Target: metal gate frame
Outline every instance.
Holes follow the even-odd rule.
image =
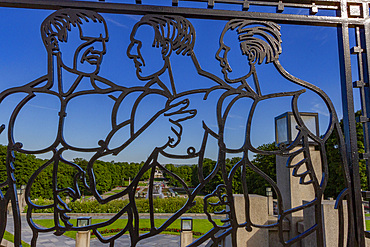
[[[133,14],[181,15],[186,18],[214,19],[227,20],[236,18],[266,21],[274,21],[278,23],[286,23],[300,25],[330,26],[337,28],[339,47],[341,78],[342,101],[344,116],[344,128],[348,167],[350,172],[352,205],[353,209],[353,220],[350,224],[354,234],[350,239],[348,246],[365,246],[365,237],[370,237],[370,233],[365,231],[364,226],[362,208],[362,196],[370,199],[370,192],[361,192],[359,169],[359,158],[366,159],[368,168],[370,153],[370,127],[369,123],[370,95],[369,81],[370,75],[370,18],[369,14],[370,0],[303,0],[299,1],[289,0],[278,1],[250,0],[199,0],[208,3],[208,9],[190,8],[177,7],[179,0],[172,0],[172,7],[166,6],[142,5],[140,0],[136,0],[135,4],[110,3],[103,0],[96,2],[65,0],[0,0],[0,7],[58,10],[64,8],[73,8],[93,10],[100,13]],[[362,115],[358,120],[364,125],[365,153],[363,157],[359,157],[357,145],[356,126],[354,107],[353,87],[360,88]],[[250,5],[276,6],[277,13],[264,13],[248,12]],[[352,69],[350,57],[351,52],[357,54],[358,59],[359,81],[353,82],[352,77]],[[310,9],[310,15],[302,15],[284,14],[284,7],[290,7]],[[218,3],[226,3],[240,5],[243,10],[237,11],[213,9]],[[319,9],[329,9],[337,11],[337,16],[315,16]],[[357,45],[351,49],[349,42],[349,28],[355,28]],[[20,246],[20,234],[15,234],[15,246]],[[368,186],[370,189],[370,183],[368,178]],[[367,171],[369,178],[369,169]]]

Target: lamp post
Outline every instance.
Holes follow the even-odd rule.
[[[276,117],[275,118],[275,141],[276,145],[285,144],[289,144],[293,142],[299,131],[296,129],[297,123],[292,112],[287,112]],[[319,132],[318,113],[313,113],[303,112],[299,113],[301,118],[308,129],[310,131],[319,137]]]
[[[181,224],[180,243],[180,247],[184,247],[187,246],[193,242],[193,231],[192,233],[193,227],[193,219],[190,217],[182,217],[181,220]]]
[[[273,215],[273,193],[271,187],[266,187],[266,193],[268,204],[268,213],[269,215]]]
[[[294,167],[287,167],[288,163],[292,166],[299,163],[306,158],[307,152],[309,153],[309,157],[313,170],[309,172],[314,172],[318,181],[321,181],[322,175],[322,167],[320,151],[315,150],[315,145],[310,137],[308,140],[309,147],[305,146],[306,150],[296,155],[291,159],[289,159],[289,155],[283,156],[276,155],[276,168],[277,184],[281,193],[283,205],[283,209],[292,209],[303,205],[305,201],[313,201],[316,197],[313,186],[303,184],[309,179],[309,175],[304,181],[300,181],[301,177],[297,176],[297,171],[294,170]],[[289,145],[294,142],[300,131],[295,127],[298,125],[292,112],[287,112],[276,117],[275,118],[275,142],[277,146],[284,145]],[[316,136],[320,136],[319,130],[318,113],[299,112],[299,115],[308,131],[309,131]],[[303,210],[299,210],[289,214],[286,218],[290,221],[290,239],[298,235],[298,222],[302,221],[303,215]],[[290,154],[302,148],[302,143],[300,139],[295,147],[291,147]],[[307,166],[303,165],[299,169],[299,173],[306,172]]]
[[[21,185],[21,192],[20,203],[21,209],[23,212],[23,208],[24,208],[26,204],[25,199],[25,193],[26,185],[22,184],[24,185]]]
[[[17,189],[17,195],[19,208],[21,212],[23,211],[25,203],[25,191],[26,185],[21,185],[21,187]]]
[[[86,231],[77,231],[76,236],[76,247],[90,247],[90,231],[88,230]],[[82,227],[86,226],[91,225],[91,217],[78,217],[77,220],[77,227]]]
[[[78,217],[77,220],[77,227],[82,227],[87,226],[91,224],[91,221],[92,217]]]

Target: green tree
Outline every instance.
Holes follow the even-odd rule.
[[[326,148],[329,172],[328,177],[328,183],[324,193],[326,197],[332,197],[336,198],[340,192],[344,189],[345,179],[342,164],[342,158],[340,153],[339,146],[338,138],[334,132],[328,139],[326,143]],[[364,153],[364,139],[362,123],[356,123],[357,143],[359,153]],[[367,189],[366,164],[366,160],[359,160],[359,166],[361,181],[361,186],[363,190]],[[361,116],[361,111],[357,111],[354,116],[358,117]],[[343,120],[341,120],[340,123],[342,130],[343,128]]]
[[[193,166],[185,165],[176,166],[172,164],[168,164],[164,166],[167,170],[175,174],[181,178],[189,187],[193,186],[193,176],[194,164]],[[179,180],[175,178],[168,173],[164,171],[164,176],[167,180],[169,184],[175,187],[181,187],[182,185]]]
[[[255,154],[252,163],[254,165],[268,176],[273,180],[276,181],[276,155],[269,155]],[[271,185],[261,176],[257,173],[252,170],[251,168],[247,167],[247,180],[248,192],[253,194],[266,195],[266,187],[271,187]],[[263,144],[256,149],[267,151],[271,151],[278,150],[274,142],[267,144]]]

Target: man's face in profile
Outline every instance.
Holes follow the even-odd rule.
[[[90,22],[84,22],[79,26],[71,28],[71,31],[68,31],[68,37],[67,42],[59,42],[60,57],[62,65],[68,71],[75,73],[81,73],[86,75],[97,74],[99,71],[103,56],[106,52],[106,43],[108,40],[107,29],[105,23],[93,22],[90,19]]]
[[[240,82],[244,78],[249,77],[251,68],[249,64],[248,57],[242,49],[239,41],[237,32],[234,30],[227,30],[220,38],[220,46],[216,54],[216,59],[220,62],[221,70],[224,75],[225,81],[229,83],[233,83]]]
[[[162,50],[161,46],[157,47],[153,45],[154,43],[154,28],[149,25],[141,25],[134,27],[130,37],[131,42],[127,50],[127,54],[130,59],[133,59],[135,65],[137,77],[141,80],[148,80],[163,73],[166,65],[163,57]]]

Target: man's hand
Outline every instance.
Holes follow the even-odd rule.
[[[164,117],[167,117],[169,122],[172,124],[171,128],[172,134],[170,134],[168,142],[162,147],[166,148],[168,146],[172,148],[176,147],[181,140],[182,130],[181,122],[192,118],[198,113],[195,109],[186,109],[189,105],[189,99],[184,99],[180,101],[170,102],[168,105],[168,110],[163,113]]]

